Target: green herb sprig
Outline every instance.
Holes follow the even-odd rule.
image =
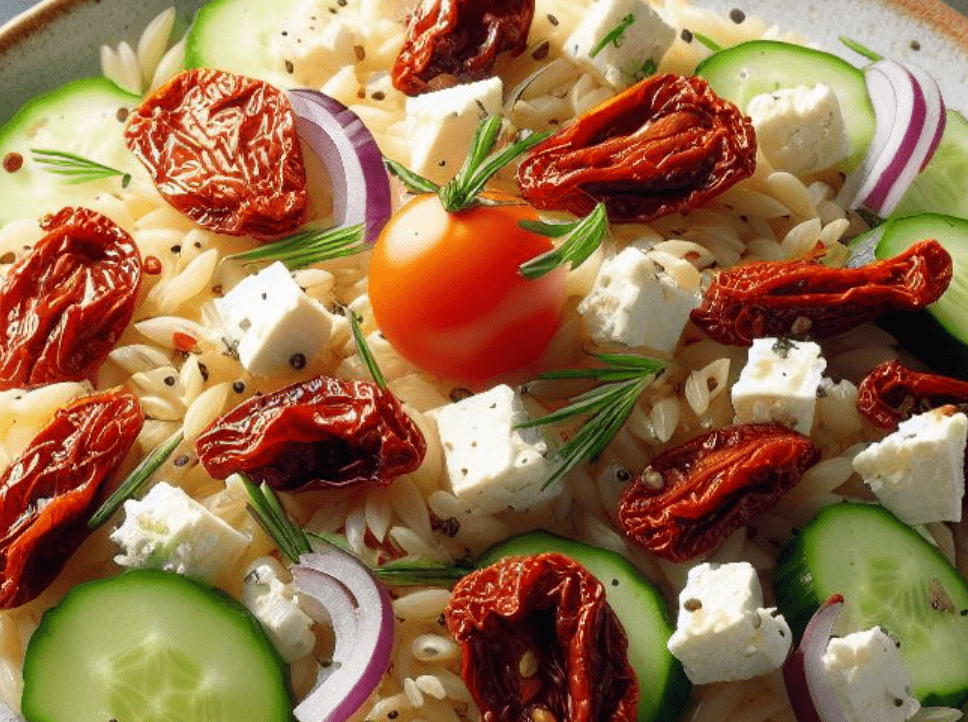
[[[519,268],[522,275],[529,279],[537,279],[568,263],[573,268],[578,267],[600,246],[609,229],[605,205],[599,202],[592,212],[578,221],[567,223],[552,223],[524,221],[519,222],[520,227],[533,232],[553,238],[564,238],[558,247],[521,264]]]
[[[247,263],[273,262],[280,261],[292,272],[310,265],[353,255],[366,250],[363,224],[357,224],[340,228],[334,227],[323,229],[308,229],[298,232],[273,243],[263,245],[250,250],[226,256],[224,260],[232,260]]]
[[[383,390],[387,390],[387,382],[372,353],[367,343],[360,324],[361,319],[354,311],[347,309],[348,316],[352,332],[358,353],[366,366],[375,383]]]
[[[130,174],[75,154],[49,149],[31,149],[32,159],[47,172],[64,177],[67,184],[77,184],[120,176],[122,188],[127,188],[132,178]]]
[[[611,43],[616,47],[620,47],[624,35],[630,26],[635,23],[636,19],[634,13],[629,13],[593,47],[589,53],[589,57],[594,58],[599,54]]]
[[[298,563],[300,555],[312,552],[312,547],[305,531],[289,517],[274,491],[264,481],[259,487],[243,474],[238,474],[246,489],[250,501],[247,508],[253,517],[286,557],[294,564]]]
[[[539,380],[590,380],[601,384],[572,398],[570,403],[562,408],[537,419],[519,424],[517,428],[530,428],[559,423],[581,416],[591,416],[560,450],[561,463],[542,486],[546,488],[583,461],[595,458],[604,450],[629,417],[638,399],[654,377],[666,367],[662,361],[639,356],[622,354],[596,354],[595,358],[607,365],[599,368],[559,370],[540,375]]]
[[[709,37],[703,34],[694,32],[693,35],[694,39],[714,53],[723,50],[723,47]]]
[[[858,42],[846,36],[839,36],[838,39],[843,45],[873,62],[878,62],[883,60],[883,56],[877,53]]]
[[[97,509],[88,522],[89,528],[94,529],[106,522],[122,504],[137,493],[160,466],[164,463],[183,440],[183,433],[179,430],[153,451],[139,463],[102,505]]]

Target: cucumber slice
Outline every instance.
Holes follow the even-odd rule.
[[[140,98],[125,91],[103,77],[75,81],[30,100],[0,129],[0,159],[15,152],[24,158],[23,166],[15,172],[0,171],[0,225],[17,218],[35,218],[90,199],[99,192],[114,192],[120,189],[121,179],[117,177],[71,185],[66,178],[50,173],[34,162],[30,153],[31,149],[53,150],[72,153],[122,171],[131,172],[138,167],[137,159],[127,150],[123,138],[124,118],[128,110],[140,102]]]
[[[233,599],[179,575],[155,570],[133,570],[114,578],[93,581],[73,587],[59,605],[46,613],[28,645],[24,665],[23,716],[30,722],[104,722],[108,720],[154,722],[177,720],[184,722],[291,722],[292,702],[288,691],[286,667],[254,618]]]
[[[667,606],[659,593],[628,560],[614,552],[536,530],[507,540],[486,551],[477,562],[478,567],[486,567],[504,557],[532,555],[548,552],[557,552],[581,564],[605,585],[607,600],[624,627],[629,643],[629,660],[638,677],[640,695],[638,722],[678,719],[689,698],[690,684],[680,664],[667,649],[667,642],[674,629],[669,620]]]
[[[963,378],[968,377],[968,219],[932,213],[926,213],[902,218],[893,218],[851,241],[851,249],[873,248],[873,257],[880,259],[896,256],[918,241],[932,238],[940,242],[951,255],[953,263],[952,281],[942,298],[922,312],[890,314],[878,320],[879,324],[895,336],[902,345],[922,360],[941,372]]]
[[[968,697],[968,583],[931,544],[881,506],[857,503],[844,503],[825,508],[781,552],[774,580],[776,603],[796,635],[800,636],[813,613],[832,593],[842,593],[845,603],[837,631],[840,635],[881,625],[900,640],[900,653],[911,674],[915,696],[925,705],[960,706]]]
[[[753,96],[781,89],[825,83],[837,96],[848,132],[850,143],[850,156],[842,163],[842,170],[850,171],[861,162],[873,137],[875,125],[874,112],[867,89],[863,71],[835,55],[806,47],[777,41],[750,41],[718,51],[703,61],[696,69],[695,74],[705,78],[717,94],[733,102],[744,112]]]
[[[968,219],[968,121],[959,111],[949,110],[946,115],[945,130],[937,151],[922,173],[918,175],[892,215],[898,217],[927,212],[941,213]]]
[[[293,76],[286,72],[284,58],[272,53],[273,44],[286,29],[296,11],[298,0],[272,0],[265,2],[252,2],[248,0],[213,0],[200,9],[186,38],[185,55],[185,67],[190,68],[205,67],[214,68],[262,80],[283,88],[293,87]]]

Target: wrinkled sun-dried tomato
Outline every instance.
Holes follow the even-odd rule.
[[[938,300],[947,288],[952,276],[951,255],[935,240],[925,240],[914,245],[898,256],[855,268],[829,268],[816,261],[760,262],[725,270],[716,277],[705,295],[702,305],[691,313],[691,319],[710,336],[721,343],[749,346],[754,338],[775,336],[808,339],[824,338],[846,331],[891,310],[916,311]]]
[[[413,96],[451,84],[480,80],[490,77],[498,54],[507,51],[516,56],[526,49],[527,39],[535,9],[535,0],[437,0],[418,4],[408,19],[407,31],[403,46],[391,70],[393,85],[403,93]]]
[[[893,430],[903,420],[938,407],[950,405],[958,407],[963,411],[968,410],[968,382],[930,373],[914,371],[893,360],[879,364],[865,377],[858,389],[857,407],[860,412],[875,425],[886,430]]]
[[[126,328],[133,313],[142,276],[142,265],[139,251],[131,236],[103,215],[89,209],[67,208],[44,219],[42,224],[47,233],[28,254],[14,265],[0,286],[0,390],[89,378],[96,372]]]
[[[366,482],[385,486],[398,476],[414,471],[422,461],[427,447],[422,434],[392,394],[371,383],[322,376],[272,392],[250,398],[213,423],[195,442],[200,460],[210,475],[220,479],[240,472],[280,490],[344,486]]]
[[[77,546],[89,533],[88,520],[102,497],[105,483],[122,463],[140,431],[144,417],[137,398],[128,391],[116,390],[83,397],[57,412],[51,423],[37,435],[28,447],[6,470],[0,478],[0,608],[10,608],[26,603],[38,595],[53,581]]]
[[[261,239],[275,238],[294,230],[303,220],[307,203],[306,176],[297,135],[294,111],[284,92],[264,82],[212,69],[193,69],[180,74],[152,94],[130,114],[125,131],[125,142],[151,173],[160,193],[169,203],[203,227],[228,235],[248,235]]]
[[[444,615],[449,628],[462,648],[461,674],[486,722],[533,722],[538,719],[562,722],[632,722],[637,719],[638,684],[628,660],[627,636],[607,602],[603,584],[577,563],[559,554],[548,553],[530,557],[512,557],[469,575],[457,584]]]
[[[758,514],[772,507],[780,497],[795,486],[807,469],[819,460],[821,453],[807,437],[779,424],[745,424],[714,430],[659,455],[624,493],[619,505],[619,525],[630,540],[664,558],[678,562],[687,561],[715,549],[732,533]]]
[[[752,123],[731,103],[718,97],[702,78],[655,74],[584,115],[531,150],[518,167],[517,176],[524,198],[537,208],[565,210],[584,217],[598,201],[604,202],[611,220],[645,222],[672,212],[688,212],[755,172],[756,142]]]

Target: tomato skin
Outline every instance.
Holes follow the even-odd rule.
[[[566,294],[566,272],[562,268],[537,280],[526,280],[518,270],[520,264],[553,248],[549,239],[519,228],[518,221],[537,219],[536,211],[528,205],[475,206],[456,213],[445,212],[436,194],[415,197],[390,220],[375,245],[370,266],[369,293],[377,325],[394,348],[410,362],[434,375],[473,384],[526,366],[538,358],[559,327]]]

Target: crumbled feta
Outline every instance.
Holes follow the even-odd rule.
[[[590,7],[577,27],[565,43],[565,53],[577,63],[587,68],[614,88],[621,90],[629,87],[643,78],[651,61],[657,65],[675,40],[676,31],[664,22],[658,13],[644,0],[599,0]]]
[[[857,409],[858,388],[851,382],[845,379],[838,382],[826,377],[822,380],[817,392],[816,420],[818,425],[823,427],[827,432],[840,439],[846,439],[862,432],[863,428],[862,418]]]
[[[754,126],[758,146],[775,169],[787,171],[798,176],[826,169],[846,158],[849,152],[849,142],[838,98],[828,85],[819,83],[813,87],[801,86],[760,94],[751,99],[746,110]]]
[[[525,510],[557,496],[561,490],[560,481],[543,488],[555,467],[549,457],[548,444],[536,429],[517,429],[515,425],[530,420],[519,395],[507,385],[500,385],[488,391],[445,406],[433,412],[437,422],[448,474],[454,495],[471,510],[484,514],[512,510]]]
[[[272,557],[261,557],[250,564],[244,577],[243,600],[246,606],[254,614],[285,661],[290,663],[308,656],[317,642],[312,629],[313,620],[301,609],[293,584],[281,580],[287,574],[281,564]]]
[[[962,516],[962,499],[965,491],[964,458],[968,433],[968,417],[963,413],[954,413],[953,407],[942,407],[913,417],[901,423],[897,431],[867,448],[854,458],[853,466],[885,507],[905,522],[912,525],[943,521],[960,521]]]
[[[406,121],[407,135],[411,148],[410,169],[436,183],[443,184],[449,181],[462,166],[477,128],[484,117],[501,114],[503,86],[501,79],[495,77],[419,95],[406,100]]]
[[[644,347],[668,353],[674,350],[689,319],[689,313],[701,304],[701,294],[681,287],[639,248],[631,246],[602,262],[591,293],[579,305],[578,310],[592,339],[601,344],[619,343],[632,348]]]
[[[162,481],[155,485],[142,500],[129,500],[124,503],[125,520],[109,537],[125,552],[115,557],[116,563],[125,567],[162,569],[212,583],[221,569],[231,565],[241,556],[250,541],[248,537],[230,526],[180,489]]]
[[[754,423],[775,422],[783,424],[803,434],[809,434],[813,423],[818,393],[826,363],[817,344],[810,342],[798,342],[774,338],[754,339],[748,354],[748,360],[731,392],[736,419],[739,423]]]
[[[215,299],[215,305],[230,340],[236,344],[241,365],[255,376],[268,376],[312,364],[322,350],[328,348],[336,319],[319,303],[304,293],[281,262],[276,262],[259,272],[244,279],[221,298]]]
[[[900,658],[897,642],[878,627],[831,639],[822,659],[829,681],[847,722],[903,722],[915,714],[920,708],[919,702],[911,696],[911,678]]]
[[[785,620],[774,608],[762,608],[763,600],[761,585],[754,569],[748,562],[725,564],[703,563],[689,570],[687,583],[680,595],[677,628],[667,643],[670,652],[681,661],[688,677],[695,684],[748,679],[776,669],[783,663],[790,649],[792,636]]]

